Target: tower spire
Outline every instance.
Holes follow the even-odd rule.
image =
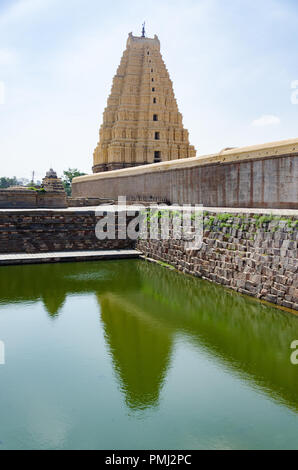
[[[142,26],[142,37],[145,38],[145,21]]]
[[[113,170],[145,164],[182,158],[194,157],[196,153],[194,147],[190,145],[188,131],[183,127],[182,116],[178,109],[173,89],[173,85],[160,52],[160,41],[156,35],[152,38],[145,36],[145,24],[143,24],[142,36],[134,36],[129,32],[127,45],[113,81],[111,92],[104,112],[102,125],[100,129],[99,141],[94,152],[94,173]]]

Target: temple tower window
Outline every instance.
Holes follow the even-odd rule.
[[[161,152],[159,151],[155,151],[154,154],[154,163],[159,163],[161,160]]]

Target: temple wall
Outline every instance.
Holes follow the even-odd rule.
[[[109,240],[99,240],[96,238],[95,231],[96,224],[101,220],[103,216],[96,216],[94,210],[72,210],[36,210],[32,211],[28,210],[17,210],[13,211],[5,210],[0,211],[0,253],[4,254],[13,253],[36,253],[68,251],[108,250],[130,248],[134,246],[134,242],[129,240],[118,240],[117,234],[119,226],[117,216],[116,218],[115,239]],[[127,223],[131,220],[128,218]]]
[[[202,247],[198,250],[187,251],[187,244],[185,239],[176,239],[172,237],[167,240],[159,239],[138,239],[137,248],[142,251],[145,257],[163,262],[173,266],[178,270],[217,283],[241,293],[287,308],[298,310],[298,268],[297,257],[298,219],[294,217],[273,217],[254,214],[238,213],[208,213],[204,218],[204,231]]]
[[[172,265],[180,271],[223,285],[240,293],[249,295],[289,309],[298,310],[298,269],[297,256],[298,222],[297,216],[272,215],[264,215],[246,211],[236,210],[232,213],[214,210],[206,213],[204,219],[203,244],[199,249],[188,251],[185,238],[178,239],[174,235],[165,240],[160,236],[150,239],[139,234],[137,241],[119,235],[119,230],[123,231],[134,217],[119,220],[119,212],[115,217],[115,237],[111,239],[98,240],[95,233],[96,224],[101,221],[107,212],[97,215],[93,209],[84,209],[46,210],[0,210],[0,254],[21,253],[36,253],[130,249],[137,248],[148,258],[158,260]],[[104,211],[114,212],[114,208],[105,207]]]
[[[207,207],[264,208],[277,208],[298,209],[298,140],[286,141],[239,149],[231,150],[204,157],[187,159],[101,173],[94,175],[77,178],[73,180],[73,197],[104,197],[116,200],[118,196],[125,196],[130,200],[151,201],[163,201],[173,204],[202,204]]]
[[[15,191],[11,190],[0,190],[0,208],[6,209],[21,208],[25,209],[36,208],[63,208],[67,207],[67,198],[65,192],[42,192],[26,190],[22,191],[18,190]]]

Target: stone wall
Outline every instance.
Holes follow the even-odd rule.
[[[117,200],[118,196],[126,196],[128,200],[155,201],[165,201],[171,204],[202,204],[207,207],[260,208],[277,208],[298,209],[298,139],[238,149],[228,150],[213,155],[197,158],[191,158],[101,173],[95,175],[79,177],[73,180],[73,197],[103,197]]]
[[[63,208],[67,207],[67,200],[66,193],[62,192],[42,192],[31,190],[21,190],[0,190],[0,208],[6,209],[21,208],[19,209],[42,208]]]
[[[99,241],[95,235],[95,227],[97,223],[102,217],[96,216],[94,211],[62,211],[64,210],[46,211],[41,210],[35,211],[0,211],[0,253],[38,253],[58,251],[91,250],[101,250],[130,248],[134,248],[134,243],[129,240],[118,240],[118,214],[116,214],[116,239]]]
[[[132,218],[128,216],[123,228],[116,213],[115,240],[98,240],[95,235],[96,224],[105,216],[96,216],[94,210],[81,209],[75,210],[0,210],[0,253],[37,253],[67,251],[121,249],[136,248],[143,252],[146,257],[165,262],[172,265],[179,270],[223,285],[236,291],[291,309],[298,310],[298,264],[297,260],[298,218],[293,216],[277,216],[239,213],[207,212],[204,218],[204,235],[202,249],[195,251],[187,251],[184,239],[178,240],[173,238],[166,240],[118,240],[118,230],[126,227]]]
[[[78,198],[68,197],[67,200],[68,207],[96,207],[103,204],[114,204],[114,201],[109,199],[99,198],[87,198],[81,197]]]
[[[173,265],[177,269],[185,273],[200,277],[223,285],[241,293],[249,295],[285,307],[298,310],[298,267],[297,256],[298,222],[297,218],[265,216],[249,214],[208,213],[204,221],[204,235],[202,248],[197,251],[186,251],[185,240],[138,240],[137,247],[147,257]]]

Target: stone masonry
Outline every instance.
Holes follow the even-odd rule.
[[[100,130],[100,140],[94,152],[94,173],[141,165],[150,163],[193,157],[197,154],[194,147],[189,144],[189,135],[182,122],[182,115],[179,111],[175,97],[172,83],[160,52],[160,42],[157,36],[151,38],[134,36],[130,33],[127,42],[127,46],[113,81],[112,89],[103,116],[103,123]]]
[[[65,191],[63,184],[61,179],[57,177],[57,173],[52,169],[50,169],[46,174],[45,178],[43,178],[42,185],[43,188],[48,192],[56,192],[56,193],[60,192],[64,193]]]
[[[62,181],[52,169],[50,169],[43,180],[43,183],[41,187],[35,187],[33,182],[31,188],[18,186],[0,190],[0,208],[11,209],[16,208],[16,209],[55,208],[67,208],[67,196]]]
[[[225,286],[242,293],[291,309],[298,310],[298,266],[297,257],[298,219],[283,217],[264,216],[251,214],[227,214],[209,213],[204,222],[204,235],[202,248],[198,251],[185,251],[185,240],[138,240],[137,247],[148,257],[173,265],[177,270],[203,278]]]
[[[118,215],[116,214],[115,240],[98,240],[95,235],[95,228],[97,223],[101,220],[103,216],[96,216],[94,210],[87,211],[71,210],[64,210],[10,211],[0,211],[0,254],[15,253],[37,253],[67,251],[75,251],[125,249],[134,247],[134,242],[127,240],[118,240]]]
[[[204,235],[202,249],[195,251],[186,251],[185,239],[178,240],[171,238],[167,240],[155,239],[148,240],[140,238],[136,241],[128,239],[118,239],[119,228],[125,229],[133,217],[129,217],[120,224],[119,213],[115,213],[115,239],[98,240],[95,235],[95,226],[105,215],[97,216],[94,210],[85,209],[45,210],[0,210],[0,254],[25,253],[37,253],[129,249],[137,248],[147,257],[167,263],[185,273],[200,277],[225,286],[239,292],[294,310],[298,310],[298,264],[297,260],[298,218],[293,216],[264,215],[253,213],[245,213],[207,212],[204,218]]]

